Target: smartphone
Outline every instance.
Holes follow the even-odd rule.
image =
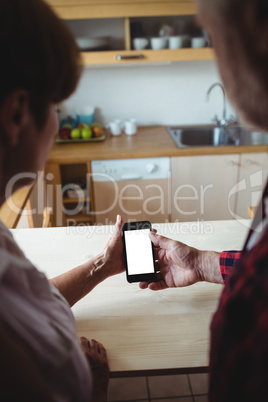
[[[127,280],[128,282],[155,281],[157,278],[156,273],[154,253],[154,246],[149,237],[149,234],[151,230],[151,223],[148,221],[141,221],[137,222],[124,223],[123,227],[123,239],[126,270]]]

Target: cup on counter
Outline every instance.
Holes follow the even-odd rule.
[[[149,42],[146,38],[134,38],[133,41],[133,45],[135,50],[142,50],[146,48],[148,46]]]
[[[155,37],[151,38],[151,48],[154,50],[158,50],[163,49],[167,47],[168,39],[169,38],[163,37]]]
[[[205,47],[206,45],[206,39],[203,37],[195,37],[191,39],[191,47],[196,49]]]
[[[183,47],[183,36],[172,36],[168,38],[169,44],[169,49],[178,49]]]
[[[124,127],[125,134],[130,135],[135,135],[137,132],[137,123],[135,119],[130,119],[125,121],[125,129]]]
[[[121,134],[122,130],[122,124],[121,120],[117,119],[114,120],[108,124],[108,126],[110,130],[112,135],[116,136]]]
[[[81,108],[78,110],[77,111],[76,117],[78,125],[79,123],[83,123],[89,125],[90,125],[93,123],[94,119],[94,107],[88,106],[84,106],[86,107]]]

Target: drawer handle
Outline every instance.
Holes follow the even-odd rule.
[[[232,167],[234,166],[234,162],[232,160],[228,162],[228,164],[231,168]]]
[[[252,162],[249,158],[246,162],[247,165],[252,165]]]
[[[142,54],[139,54],[135,55],[125,55],[127,56],[121,55],[116,55],[116,60],[120,61],[123,60],[132,60],[143,59],[146,57]]]
[[[119,178],[122,180],[137,180],[143,178],[139,175],[133,174],[127,174],[123,175]]]

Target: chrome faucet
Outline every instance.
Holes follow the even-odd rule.
[[[228,129],[230,125],[237,125],[237,120],[236,116],[231,115],[229,119],[227,119],[226,114],[226,96],[224,88],[222,84],[217,82],[217,83],[212,84],[209,88],[206,94],[205,101],[208,102],[210,98],[210,94],[213,89],[218,86],[221,90],[223,95],[223,108],[222,117],[223,118],[219,119],[216,114],[211,121],[217,125],[214,129],[214,145],[219,145],[220,143],[224,143],[222,137],[224,137],[226,142],[226,138],[229,138],[229,141],[233,141],[236,144],[240,143],[239,142],[239,136],[238,138],[236,134],[231,134],[230,130]],[[225,139],[225,134],[227,134],[227,136]]]
[[[223,108],[222,119],[219,120],[216,114],[212,120],[216,125],[221,127],[225,127],[229,125],[229,123],[226,118],[226,98],[225,91],[222,84],[217,82],[210,86],[206,94],[205,101],[208,102],[210,98],[210,94],[213,89],[218,86],[221,90],[223,95]]]

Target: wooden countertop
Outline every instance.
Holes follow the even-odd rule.
[[[209,327],[212,315],[217,306],[222,286],[208,283],[199,283],[189,287],[155,292],[148,290],[140,290],[138,284],[128,284],[124,273],[104,281],[72,308],[76,321],[78,335],[97,339],[106,346],[112,376],[135,375],[206,371],[208,366],[209,338]],[[113,226],[68,227],[41,229],[12,229],[15,238],[29,259],[50,278],[60,274],[84,262],[101,251],[112,233]],[[201,249],[209,249],[217,251],[242,248],[251,220],[234,221],[221,221],[157,224],[153,225],[159,233]]]
[[[47,163],[83,163],[92,160],[127,159],[132,158],[178,156],[220,154],[225,154],[253,152],[268,152],[268,145],[240,146],[203,147],[195,147],[180,149],[176,147],[172,139],[164,126],[146,126],[139,127],[137,135],[129,136],[122,134],[119,137],[108,134],[106,140],[102,142],[89,143],[59,144],[54,145],[48,157]]]

